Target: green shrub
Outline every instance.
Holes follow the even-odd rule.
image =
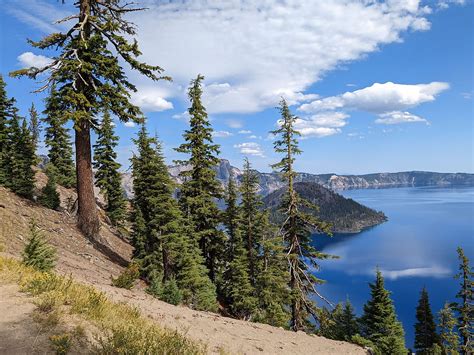
[[[39,229],[34,219],[30,224],[30,233],[29,240],[22,253],[23,259],[23,263],[28,266],[31,266],[40,271],[44,271],[46,272],[50,271],[54,268],[56,260],[56,252],[54,248],[48,244],[45,238]]]
[[[117,278],[113,278],[112,280],[112,284],[117,287],[128,289],[130,289],[133,287],[134,283],[138,278],[140,275],[140,269],[138,264],[133,262],[129,264],[129,265]]]
[[[166,302],[175,305],[181,304],[183,297],[181,290],[179,289],[175,279],[173,278],[164,283],[160,298],[162,300]]]

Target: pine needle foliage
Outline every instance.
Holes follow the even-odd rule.
[[[474,323],[474,282],[473,277],[474,273],[470,264],[469,258],[465,254],[462,248],[458,247],[457,250],[459,261],[459,273],[454,277],[460,280],[460,288],[456,296],[460,301],[454,303],[453,305],[458,315],[458,327],[461,339],[461,354],[471,354],[474,350],[473,337],[474,329],[473,331]]]
[[[116,226],[122,224],[125,218],[125,213],[126,203],[123,189],[121,183],[121,175],[119,170],[121,166],[116,160],[117,156],[115,149],[118,144],[119,137],[114,134],[113,123],[110,113],[105,110],[100,127],[97,129],[98,133],[98,137],[96,142],[93,147],[94,149],[94,161],[93,165],[96,170],[95,176],[96,182],[96,186],[99,187],[105,198],[106,202],[106,212],[112,224]]]
[[[56,260],[56,250],[48,244],[44,236],[37,225],[36,221],[32,220],[29,227],[29,232],[30,232],[28,241],[22,253],[23,260],[23,264],[34,268],[39,271],[47,272],[54,269]]]
[[[402,355],[407,353],[405,346],[403,325],[398,321],[393,303],[390,297],[390,292],[385,289],[383,276],[379,269],[377,269],[375,282],[369,284],[371,291],[371,298],[364,307],[364,313],[361,319],[362,331],[362,335],[376,345],[379,351],[384,354]]]
[[[9,74],[15,77],[26,76],[35,80],[40,74],[45,74],[43,84],[36,92],[40,92],[55,86],[56,90],[52,92],[62,114],[64,122],[72,122],[75,134],[78,205],[78,214],[77,223],[82,232],[94,241],[99,242],[100,223],[95,203],[91,145],[91,129],[97,127],[97,114],[102,111],[109,110],[122,121],[142,122],[143,118],[139,107],[131,103],[130,92],[135,92],[136,88],[128,79],[122,66],[121,61],[129,65],[131,69],[154,81],[170,78],[161,75],[163,68],[147,64],[138,60],[141,55],[136,38],[136,27],[127,20],[127,15],[144,9],[133,7],[133,3],[116,0],[101,1],[93,0],[80,0],[73,3],[75,13],[59,21],[71,25],[66,31],[49,34],[39,41],[28,41],[34,48],[46,50],[55,50],[51,63],[41,68],[33,67],[18,70]]]
[[[6,84],[1,74],[0,76],[0,185],[7,187],[11,186],[11,178],[12,174],[11,167],[12,162],[11,160],[14,146],[11,145],[11,121],[16,113],[15,104],[15,100],[12,98],[8,98],[6,90]]]
[[[316,317],[316,306],[310,295],[316,294],[321,296],[316,290],[315,286],[323,282],[313,274],[309,272],[310,268],[319,269],[318,260],[330,258],[330,256],[315,249],[311,244],[311,232],[314,230],[331,235],[329,224],[321,221],[312,214],[303,212],[301,208],[312,209],[317,213],[317,207],[313,206],[298,195],[294,188],[294,181],[296,174],[293,167],[296,155],[301,154],[297,138],[300,134],[294,127],[297,117],[291,114],[286,101],[282,98],[279,109],[281,116],[279,123],[280,128],[272,132],[277,137],[273,147],[277,153],[283,154],[283,158],[271,167],[279,170],[286,185],[287,189],[281,205],[281,212],[284,216],[285,220],[281,228],[286,247],[285,251],[288,257],[289,272],[290,276],[289,285],[291,292],[291,329],[295,331],[311,329],[311,325],[309,321],[310,316]]]
[[[175,186],[170,177],[163,157],[159,141],[155,138],[150,138],[143,124],[135,142],[137,146],[137,154],[132,157],[132,170],[134,194],[132,217],[132,243],[135,249],[134,257],[141,265],[142,274],[149,280],[155,279],[160,274],[164,283],[174,277],[183,297],[183,302],[198,309],[211,310],[216,310],[216,298],[215,287],[209,279],[197,242],[192,236],[192,231],[187,220],[183,217],[177,202],[173,197]]]
[[[180,153],[189,154],[189,159],[177,163],[190,166],[190,170],[183,171],[180,175],[184,181],[180,188],[180,206],[184,216],[189,220],[194,230],[194,236],[197,240],[208,269],[211,280],[215,282],[222,262],[221,258],[224,254],[224,235],[218,228],[221,221],[220,212],[214,200],[222,197],[221,187],[216,178],[216,173],[213,168],[218,165],[219,145],[213,144],[212,135],[213,130],[210,124],[206,110],[201,101],[203,75],[198,75],[190,84],[188,95],[192,105],[188,110],[190,118],[190,127],[183,135],[185,142],[176,149]]]
[[[438,337],[436,331],[436,326],[432,312],[429,300],[429,296],[427,291],[425,287],[423,287],[418,304],[416,311],[416,317],[417,321],[415,325],[415,348],[417,351],[417,353],[426,354],[433,345],[438,342]]]
[[[42,120],[45,127],[44,134],[45,144],[48,149],[48,158],[50,163],[55,166],[57,183],[67,188],[74,187],[76,178],[74,163],[72,156],[73,155],[71,139],[68,129],[65,126],[66,120],[60,108],[59,102],[56,95],[54,86],[45,101],[45,108]]]
[[[456,330],[457,324],[457,320],[455,316],[452,307],[447,301],[444,306],[438,313],[438,324],[439,336],[440,344],[443,350],[443,353],[447,355],[458,355],[459,343],[459,336]]]
[[[41,123],[39,117],[39,115],[34,104],[32,103],[31,107],[29,109],[29,129],[31,133],[32,139],[33,144],[35,148],[35,152],[38,147],[40,137],[41,129]]]

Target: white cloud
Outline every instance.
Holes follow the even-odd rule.
[[[225,131],[213,131],[212,136],[215,137],[221,138],[225,138],[229,137],[233,135],[231,132]]]
[[[410,30],[421,31],[429,29],[429,22],[426,17],[428,11],[417,0],[384,2],[351,0],[339,1],[323,1],[305,0],[284,3],[278,0],[255,2],[234,0],[210,3],[204,0],[185,0],[177,2],[158,2],[150,0],[144,3],[150,10],[133,14],[132,19],[138,26],[138,39],[147,62],[161,65],[178,85],[184,86],[198,73],[203,73],[206,77],[204,100],[210,113],[223,112],[256,112],[276,105],[281,96],[285,96],[291,105],[309,100],[315,100],[315,95],[304,92],[326,73],[344,63],[362,58],[385,44],[402,41],[402,34]]]
[[[460,94],[462,95],[461,96],[465,99],[470,100],[468,99],[472,99],[473,93],[471,92],[464,92]]]
[[[288,2],[273,0],[258,2],[239,0],[220,1],[211,3],[206,0],[183,0],[178,2],[144,0],[140,3],[150,10],[132,13],[130,19],[137,24],[138,31],[137,38],[143,53],[142,59],[148,63],[163,66],[166,74],[174,77],[173,90],[163,95],[150,95],[140,92],[135,99],[146,112],[172,108],[171,98],[186,99],[184,88],[188,86],[189,80],[199,73],[206,75],[206,82],[203,99],[210,113],[224,112],[249,113],[276,106],[281,96],[285,96],[290,104],[300,104],[309,100],[316,100],[316,96],[305,91],[328,72],[343,64],[363,58],[386,44],[402,41],[402,35],[410,31],[426,31],[430,26],[427,17],[430,11],[420,0],[388,1],[370,1],[350,0],[324,1],[304,0]],[[67,14],[71,6],[52,5],[43,0],[27,0],[21,2],[6,0],[8,11],[21,21],[48,33],[54,29],[51,23]],[[153,83],[155,89],[169,88],[169,84]],[[140,83],[138,75],[130,73],[126,70],[133,82]],[[461,0],[446,0],[442,2],[461,2]],[[60,29],[70,24],[60,24]]]
[[[48,65],[53,61],[51,58],[41,55],[35,55],[34,53],[30,52],[25,52],[20,55],[17,58],[21,67],[24,68],[31,67],[42,68]]]
[[[189,112],[187,111],[185,111],[179,114],[176,114],[172,115],[173,120],[174,119],[181,120],[186,122],[189,121]]]
[[[124,122],[124,126],[127,127],[132,128],[136,126],[136,124],[132,121],[126,121],[128,122]]]
[[[404,123],[419,122],[423,122],[429,124],[427,120],[423,118],[408,112],[395,111],[380,114],[378,119],[375,120],[375,123],[382,124],[388,124],[388,125]]]
[[[258,143],[252,142],[247,142],[243,143],[234,145],[234,148],[238,148],[241,154],[248,155],[263,157],[264,157],[264,152],[260,145]]]
[[[404,277],[432,277],[436,278],[447,277],[451,275],[452,271],[447,268],[439,266],[434,266],[432,267],[410,268],[399,270],[381,270],[381,271],[385,278],[393,280]]]
[[[323,113],[319,113],[307,118],[298,118],[295,123],[295,127],[301,134],[303,138],[318,137],[318,138],[333,135],[341,132],[340,128],[344,127],[347,123],[346,118],[350,117],[346,114],[341,112],[325,112]]]
[[[162,88],[158,89],[159,88],[139,88],[136,93],[132,93],[132,102],[146,112],[157,112],[166,110],[174,108],[172,102],[166,100],[164,97],[166,94]]]
[[[241,134],[250,134],[253,132],[250,130],[239,130],[238,133]]]
[[[382,113],[392,111],[402,110],[413,107],[426,102],[434,101],[437,95],[449,88],[449,84],[442,82],[434,82],[427,84],[420,84],[410,85],[387,82],[385,83],[374,83],[372,86],[351,92],[347,92],[341,95],[329,97],[314,101],[308,104],[304,104],[298,109],[304,112],[315,112],[325,110],[344,109],[352,109],[374,113]]]

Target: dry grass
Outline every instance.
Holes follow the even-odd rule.
[[[0,256],[0,282],[19,284],[22,291],[33,296],[40,312],[47,314],[54,314],[61,309],[66,309],[71,314],[77,315],[93,324],[98,329],[96,349],[97,353],[105,354],[206,354],[206,346],[201,343],[189,340],[180,333],[163,328],[142,317],[137,309],[124,304],[114,303],[108,300],[104,293],[98,291],[92,287],[75,282],[70,278],[59,276],[53,273],[44,273],[25,266],[16,260]],[[59,342],[65,339],[55,339]]]

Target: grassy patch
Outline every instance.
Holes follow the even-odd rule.
[[[55,311],[58,307],[67,306],[68,312],[76,314],[92,323],[100,331],[97,335],[97,352],[103,354],[206,354],[206,346],[201,343],[190,340],[178,332],[163,328],[142,317],[137,309],[124,304],[114,303],[108,300],[104,293],[98,291],[92,287],[77,283],[71,279],[51,273],[40,272],[23,265],[18,261],[0,256],[0,280],[19,283],[22,291],[35,297],[35,302],[45,315]],[[60,346],[65,339],[54,339]]]

